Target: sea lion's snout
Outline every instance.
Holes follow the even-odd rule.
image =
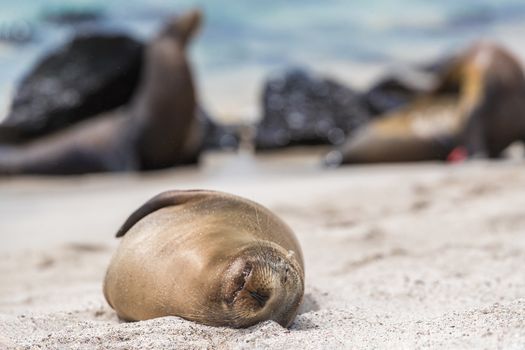
[[[227,299],[229,304],[236,308],[242,307],[253,312],[256,312],[265,307],[272,294],[272,287],[268,281],[263,281],[259,280],[260,276],[260,266],[255,266],[252,262],[247,262],[236,278],[234,284],[236,287],[232,293],[228,295]]]
[[[259,322],[267,320],[274,320],[286,328],[291,323],[302,300],[304,289],[302,272],[295,261],[294,254],[289,252],[285,254],[273,251],[268,254],[258,254],[256,259],[246,261],[242,258],[235,261],[225,275],[227,288],[224,300],[231,314],[233,327],[247,327]]]

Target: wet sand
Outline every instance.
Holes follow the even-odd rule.
[[[75,178],[26,178],[0,180],[0,348],[99,349],[264,348],[444,348],[521,349],[525,347],[525,275],[522,270],[525,259],[525,161],[475,162],[453,166],[436,163],[350,167],[334,170],[322,170],[318,162],[322,149],[308,151],[288,151],[284,155],[268,154],[253,158],[248,154],[211,154],[199,169],[190,167],[139,175],[100,175]],[[118,227],[132,210],[161,190],[203,188],[228,191],[262,203],[277,213],[294,229],[302,245],[306,262],[306,296],[301,310],[290,330],[268,322],[243,330],[207,327],[173,317],[133,323],[121,323],[102,296],[102,280],[111,255],[118,243],[113,236]]]

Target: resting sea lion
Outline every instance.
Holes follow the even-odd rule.
[[[196,190],[192,191],[169,191],[156,196],[132,214],[119,231],[117,237],[124,236],[111,262],[104,281],[104,294],[108,302],[123,320],[142,320],[172,315],[212,326],[247,327],[266,320],[273,320],[286,327],[291,324],[301,303],[304,291],[304,265],[301,249],[297,240],[288,226],[267,209],[258,204],[236,196],[219,192]]]
[[[470,157],[485,156],[498,157],[504,149],[514,141],[525,139],[525,77],[518,61],[504,49],[492,43],[478,43],[452,61],[445,69],[436,88],[431,92],[420,97],[413,103],[372,122],[355,132],[340,149],[330,152],[324,160],[329,165],[349,163],[397,162],[431,160],[445,160],[452,150],[459,146],[465,147]]]
[[[137,92],[128,107],[96,117],[55,133],[22,145],[0,146],[0,174],[78,174],[92,172],[142,170],[163,168],[183,163],[194,162],[198,156],[201,140],[199,125],[196,115],[196,99],[190,67],[185,51],[187,44],[200,25],[201,15],[199,11],[193,11],[168,22],[157,37],[148,46],[145,53],[145,66]]]

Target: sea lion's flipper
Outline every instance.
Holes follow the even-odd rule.
[[[177,16],[171,19],[166,26],[164,32],[177,37],[181,40],[184,46],[185,46],[201,26],[202,18],[202,13],[198,8],[193,10],[189,11],[180,16]]]
[[[146,216],[162,208],[172,206],[183,204],[204,196],[209,195],[209,191],[199,190],[174,190],[161,193],[148,201],[131,214],[118,231],[115,237],[121,237],[125,235],[129,229]]]

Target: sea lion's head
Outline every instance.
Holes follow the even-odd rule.
[[[162,36],[167,36],[175,38],[181,42],[184,47],[193,36],[194,36],[201,26],[203,16],[201,10],[195,9],[187,12],[179,16],[175,16],[168,21],[161,33]]]
[[[229,325],[233,327],[248,327],[264,320],[272,320],[287,328],[292,322],[302,301],[304,290],[304,281],[303,272],[297,260],[293,251],[286,251],[281,247],[271,242],[263,242],[255,246],[251,246],[242,250],[230,260],[217,282],[217,292],[215,312],[223,324],[226,319]]]

